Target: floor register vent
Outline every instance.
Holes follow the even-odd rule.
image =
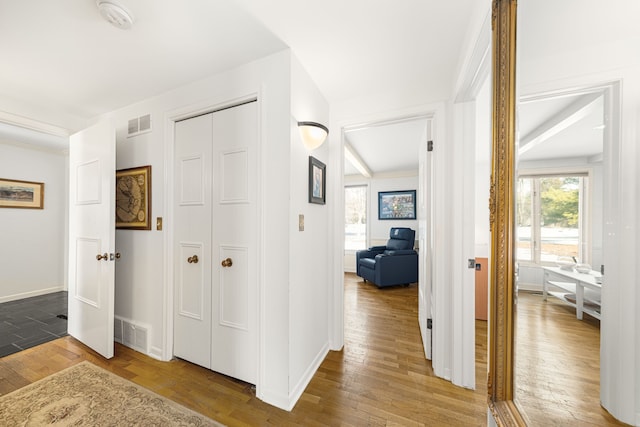
[[[114,337],[115,341],[126,346],[148,355],[148,332],[149,328],[147,327],[135,324],[127,320],[116,317],[114,319]]]

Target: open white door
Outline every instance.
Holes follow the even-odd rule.
[[[428,148],[431,137],[431,122],[430,119],[427,123],[426,131],[419,148],[419,167],[418,200],[418,231],[419,265],[418,311],[420,331],[426,359],[432,360],[432,332],[431,328],[432,308],[432,265],[433,243],[432,220],[432,193],[431,188],[433,180],[432,155]]]
[[[69,198],[69,283],[68,306],[68,333],[108,359],[114,356],[114,345],[115,207],[115,131],[109,122],[101,122],[70,137],[69,172],[70,187]]]

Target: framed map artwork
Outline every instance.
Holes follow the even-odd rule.
[[[151,166],[143,166],[134,168],[120,170],[116,171],[116,229],[122,229],[151,230]]]

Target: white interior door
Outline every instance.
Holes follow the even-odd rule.
[[[428,360],[432,360],[432,330],[428,324],[432,316],[432,260],[433,246],[432,215],[431,209],[432,203],[432,193],[431,188],[433,180],[432,156],[428,148],[427,141],[431,139],[431,121],[428,121],[425,136],[419,148],[419,167],[418,200],[418,236],[419,258],[418,307],[419,324],[425,356]]]
[[[213,239],[215,246],[213,253],[213,289],[212,370],[255,384],[257,377],[257,238],[259,232],[256,200],[258,124],[257,103],[253,102],[215,113],[213,117],[214,164],[213,183]]]
[[[257,377],[257,243],[259,232],[257,210],[257,171],[258,113],[256,101],[179,122],[175,126],[174,202],[175,226],[174,264],[175,268],[174,353],[177,356],[232,377],[255,384]]]
[[[175,123],[174,204],[175,225],[174,264],[175,277],[174,318],[174,355],[207,368],[211,368],[211,259],[211,219],[212,211],[211,200],[212,114],[208,114]]]
[[[69,202],[69,286],[68,309],[68,330],[70,334],[108,359],[114,356],[114,330],[115,224],[115,131],[109,122],[101,122],[70,137],[69,172],[70,185]]]

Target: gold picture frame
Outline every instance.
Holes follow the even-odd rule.
[[[13,208],[36,209],[44,209],[44,183],[40,182],[25,181],[0,178],[0,208]]]
[[[147,230],[151,230],[151,165],[144,166],[126,169],[116,171],[116,200],[115,204],[116,214],[116,229]]]

